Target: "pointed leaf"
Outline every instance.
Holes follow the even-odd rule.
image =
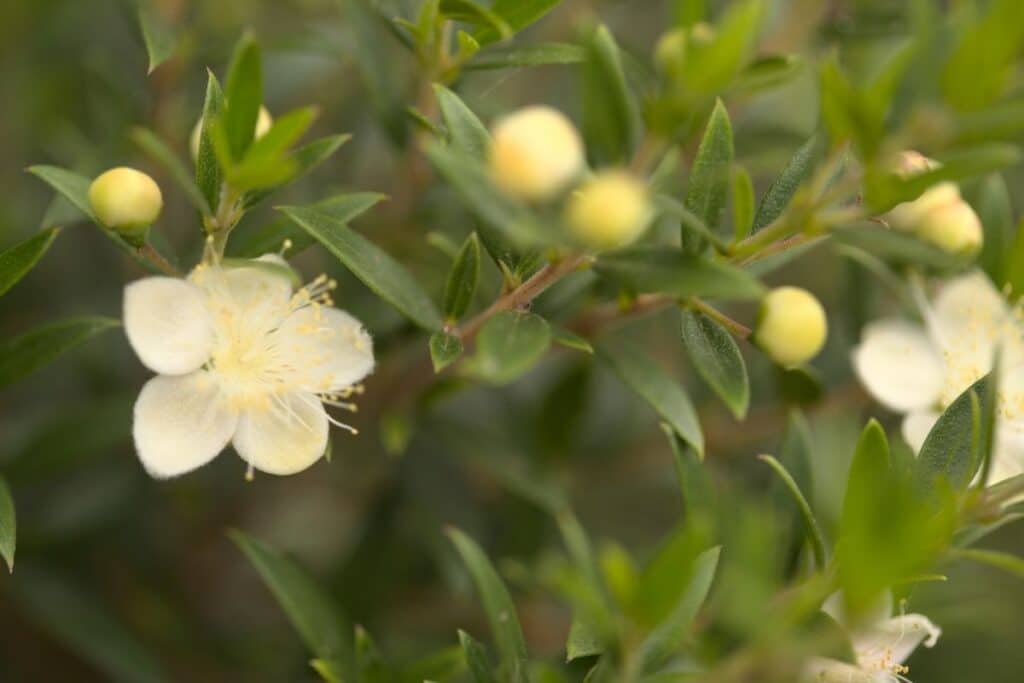
[[[446,318],[451,321],[457,321],[465,314],[473,300],[479,279],[480,261],[480,244],[476,233],[471,233],[464,243],[449,273],[444,296],[443,309]]]
[[[0,297],[30,271],[46,252],[60,231],[60,228],[51,228],[38,233],[32,237],[0,252]]]
[[[205,216],[211,215],[211,210],[203,194],[196,185],[194,177],[187,169],[170,148],[151,131],[142,127],[135,127],[131,133],[131,137],[143,150],[160,163],[182,190],[189,201],[199,212]]]
[[[754,193],[752,181],[749,173],[742,166],[738,166],[733,170],[731,188],[733,215],[733,239],[736,243],[746,238],[751,232],[754,215]]]
[[[460,643],[464,656],[467,668],[472,676],[474,683],[497,683],[485,647],[470,635],[460,629],[458,635]]]
[[[817,569],[821,571],[825,569],[826,556],[824,539],[819,525],[807,500],[801,491],[797,483],[783,465],[773,457],[768,455],[760,455],[759,459],[768,464],[779,477],[792,497],[797,506],[802,518],[806,537],[812,549]]]
[[[144,1],[139,4],[138,11],[138,21],[149,59],[148,74],[150,74],[173,54],[177,44],[177,40],[172,29],[167,23],[156,8]]]
[[[222,179],[222,172],[217,160],[212,137],[212,132],[223,112],[224,106],[224,96],[219,83],[213,73],[209,72],[205,99],[201,121],[200,140],[196,159],[195,182],[211,210],[216,211],[219,205]]]
[[[544,43],[540,44],[518,47],[491,49],[478,53],[469,63],[464,66],[464,70],[479,70],[530,67],[535,66],[577,64],[583,62],[587,55],[586,49],[580,45],[561,43]]]
[[[559,4],[562,0],[496,0],[491,7],[491,11],[503,20],[511,29],[514,34],[518,32],[541,18]],[[473,35],[482,46],[497,41],[503,37],[495,28],[484,28]]]
[[[630,159],[639,136],[640,117],[634,95],[630,91],[624,74],[620,50],[608,28],[602,25],[597,28],[587,46],[587,59],[583,65],[583,129],[588,151],[600,163],[624,163]]]
[[[16,515],[13,498],[9,487],[5,479],[0,475],[0,555],[6,563],[10,572],[14,570],[16,543]]]
[[[752,231],[757,232],[779,217],[785,210],[798,189],[809,176],[814,167],[816,152],[818,145],[818,138],[813,136],[799,148],[778,177],[772,183],[759,204]]]
[[[689,178],[684,204],[686,208],[696,215],[713,231],[717,231],[721,223],[722,214],[728,198],[730,172],[733,162],[733,134],[728,112],[720,99],[714,107],[693,163]]]
[[[439,331],[432,334],[429,341],[429,346],[431,359],[435,373],[438,373],[457,360],[461,355],[463,351],[463,344],[460,338],[442,331]]]
[[[750,395],[749,382],[745,362],[735,341],[730,333],[718,323],[700,312],[682,311],[682,338],[686,349],[696,370],[712,389],[726,404],[737,419],[744,419],[748,408]]]
[[[988,398],[987,377],[976,382],[951,403],[939,418],[927,436],[916,461],[915,480],[925,490],[931,490],[942,480],[956,491],[964,491],[976,473],[979,464],[980,440],[981,401]]]
[[[487,130],[476,115],[469,108],[460,97],[450,90],[439,84],[435,84],[434,88],[441,110],[441,115],[447,129],[449,138],[453,148],[466,155],[481,160],[486,159],[490,144],[490,137]]]
[[[232,159],[242,159],[254,138],[258,115],[263,99],[263,85],[262,64],[259,46],[251,35],[247,34],[237,44],[229,69],[225,85],[225,104],[224,123]]]
[[[19,336],[0,342],[0,387],[11,384],[50,362],[65,352],[96,335],[120,325],[118,320],[99,317],[73,318],[50,324]]]

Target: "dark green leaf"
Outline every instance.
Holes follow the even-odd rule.
[[[318,207],[279,207],[282,212],[320,242],[369,288],[416,324],[430,331],[435,331],[443,326],[441,316],[434,304],[404,267],[377,246],[348,227],[345,222]]]
[[[531,313],[522,313],[514,311],[503,311],[489,319],[482,327],[477,337],[477,353],[473,360],[473,369],[482,377],[496,384],[503,384],[513,381],[532,367],[550,347],[552,336],[550,325],[541,317]]]
[[[222,180],[222,171],[218,163],[213,143],[212,133],[224,109],[224,96],[219,83],[211,70],[208,74],[208,80],[201,122],[200,140],[196,159],[195,182],[211,210],[216,211],[219,205]]]
[[[759,299],[763,294],[764,288],[754,277],[736,267],[713,261],[702,256],[685,254],[680,249],[663,246],[641,246],[602,255],[596,262],[595,269],[598,273],[615,281],[637,292],[658,292],[681,298],[693,296],[724,299]]]
[[[686,349],[696,370],[712,389],[726,404],[737,419],[743,419],[747,412],[750,395],[749,381],[744,360],[731,334],[717,322],[699,312],[682,311],[682,338]]]
[[[480,547],[469,537],[458,529],[449,528],[447,533],[470,573],[484,607],[500,656],[502,675],[498,679],[518,683],[529,683],[526,643],[513,602],[504,583]]]
[[[562,0],[496,0],[491,7],[492,12],[503,19],[515,34],[538,20],[559,4]],[[484,28],[473,35],[482,46],[498,40],[503,37],[499,32],[492,28]]]
[[[478,54],[463,68],[467,70],[478,70],[529,67],[533,66],[575,64],[583,62],[586,58],[587,53],[585,48],[576,44],[554,43],[545,43],[536,45],[519,47],[489,49]]]
[[[121,325],[118,320],[98,317],[73,318],[50,324],[19,336],[0,342],[0,387],[11,384],[50,362],[68,350],[102,332]]]
[[[131,137],[143,150],[160,163],[182,190],[189,201],[200,213],[206,216],[211,215],[211,210],[203,194],[196,185],[194,177],[171,150],[151,131],[142,127],[135,127],[131,133]]]
[[[16,546],[16,513],[12,494],[6,480],[0,475],[0,555],[6,563],[10,572],[13,572],[14,566]]]
[[[469,108],[455,93],[439,84],[435,84],[434,88],[440,107],[441,115],[447,129],[450,142],[453,148],[470,157],[480,160],[486,159],[490,145],[490,137],[487,130],[476,115]]]
[[[733,133],[728,113],[723,103],[719,99],[713,110],[690,172],[686,195],[684,201],[685,207],[697,216],[714,232],[720,228],[722,214],[728,198],[730,174],[733,162]]]
[[[759,205],[753,225],[753,232],[757,232],[775,220],[784,212],[798,189],[809,177],[814,167],[818,145],[818,140],[817,136],[813,136],[799,148],[778,177],[773,182],[763,197]]]
[[[831,234],[837,243],[858,248],[886,261],[898,264],[910,264],[928,267],[945,271],[953,271],[962,269],[972,261],[971,255],[961,255],[949,253],[934,245],[923,241],[912,234],[884,227],[871,223],[858,223],[848,226],[834,229]]]
[[[463,351],[463,345],[461,340],[456,336],[443,331],[439,331],[432,334],[429,341],[430,354],[435,373],[439,373],[445,368],[457,360],[461,355]]]
[[[978,190],[976,198],[973,203],[983,227],[984,235],[982,251],[978,258],[979,265],[988,273],[992,280],[1000,286],[1005,282],[1007,258],[1014,240],[1015,230],[1012,205],[1006,183],[1000,174],[992,174],[983,180]]]
[[[639,113],[634,96],[629,89],[624,72],[619,48],[608,28],[602,25],[597,28],[587,45],[587,58],[583,65],[583,131],[589,153],[598,164],[624,163],[631,158],[638,139],[641,125]]]
[[[46,252],[60,231],[60,228],[50,228],[1,252],[0,253],[0,297],[4,294],[33,268]]]
[[[474,683],[497,683],[486,651],[483,645],[467,633],[459,629],[458,635],[467,668],[472,676]]]
[[[941,481],[956,491],[964,491],[975,474],[980,463],[979,450],[984,447],[981,443],[981,401],[987,397],[986,384],[988,378],[982,378],[958,396],[941,415],[926,438],[916,461],[916,480],[924,490],[931,490]]]
[[[688,396],[680,383],[656,363],[650,359],[643,349],[631,344],[601,345],[598,349],[598,356],[611,367],[624,383],[649,403],[673,428],[679,436],[694,448],[698,453],[703,454],[704,439],[696,413]]]
[[[824,570],[826,559],[824,539],[819,525],[807,500],[801,491],[799,486],[783,465],[773,457],[768,455],[760,455],[759,459],[768,464],[779,477],[792,497],[801,515],[807,540],[811,546],[816,566],[819,571]]]
[[[167,23],[156,8],[151,6],[149,2],[144,1],[139,3],[138,12],[138,21],[149,59],[148,73],[150,74],[173,54],[177,44],[177,40],[172,29]]]
[[[466,312],[472,302],[478,284],[480,265],[480,244],[476,233],[471,233],[464,243],[449,272],[444,295],[443,309],[446,319],[453,322],[461,318]]]
[[[239,160],[243,158],[254,138],[259,109],[262,105],[263,89],[262,61],[259,47],[252,35],[246,33],[236,46],[225,84],[225,110],[223,119],[232,160]]]

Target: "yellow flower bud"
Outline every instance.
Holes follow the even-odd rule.
[[[827,335],[827,321],[825,311],[814,295],[801,288],[787,286],[774,289],[763,300],[758,324],[754,338],[759,347],[777,363],[785,367],[795,367],[803,364],[815,356],[824,345]]]
[[[573,234],[584,244],[597,249],[611,249],[629,244],[637,239],[649,225],[652,215],[652,211],[646,186],[633,175],[621,170],[609,170],[601,172],[587,181],[569,199],[566,215],[568,225]]]
[[[160,188],[149,175],[129,167],[119,167],[104,172],[93,181],[89,189],[89,200],[93,212],[101,224],[128,237],[140,236],[158,217],[162,209],[163,203]]]
[[[261,105],[258,112],[258,116],[255,129],[255,139],[262,137],[271,127],[273,123],[272,117],[267,109]],[[193,160],[197,159],[199,150],[201,131],[203,120],[201,116],[193,128],[190,137],[190,142],[189,147]]]
[[[932,214],[947,207],[962,201],[959,190],[955,183],[949,182],[943,182],[929,188],[916,199],[899,204],[886,215],[886,219],[890,226],[898,230],[910,232],[919,232]]]
[[[533,106],[522,109],[499,120],[493,128],[490,155],[490,170],[495,183],[509,195],[531,201],[547,200],[561,191],[580,171],[584,164],[583,144],[573,124],[561,112],[545,106]]]
[[[924,239],[936,245],[947,252],[957,254],[974,254],[981,248],[983,241],[983,231],[980,219],[970,205],[961,198],[954,202],[937,208],[928,213],[918,229],[918,234]]]

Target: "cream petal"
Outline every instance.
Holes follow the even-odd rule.
[[[987,484],[992,485],[1024,473],[1024,421],[1017,420],[997,422],[995,447],[991,455],[992,459]]]
[[[249,409],[241,415],[233,440],[233,444],[239,455],[253,467],[268,474],[283,475],[293,474],[306,469],[320,459],[326,449],[329,423],[323,405],[315,395],[304,393],[291,393],[269,397],[267,406],[261,409]]]
[[[145,468],[155,478],[167,478],[177,476],[198,468],[211,460],[227,445],[236,429],[237,415],[227,407],[216,384],[207,371],[181,376],[156,376],[143,387],[134,407],[133,435],[137,453]]]
[[[941,355],[922,329],[900,320],[881,320],[868,325],[864,330],[861,344],[852,351],[852,362],[858,377],[872,395],[881,403],[894,411],[905,412],[930,406],[938,400],[942,389],[945,369]]]
[[[220,266],[199,265],[188,277],[205,292],[215,310],[228,313],[237,312],[249,319],[256,317],[273,319],[275,325],[288,313],[288,303],[291,298],[293,273],[287,263],[280,256],[269,254],[242,265]]]
[[[853,665],[837,660],[820,657],[812,657],[808,661],[801,677],[801,683],[874,683],[888,680],[885,678],[878,678],[873,674]]]
[[[958,357],[960,364],[970,363],[977,366],[981,376],[991,367],[993,353],[997,343],[1010,322],[1010,312],[1004,299],[981,270],[972,272],[948,281],[940,290],[928,312],[928,318],[932,333],[945,351]]]
[[[941,634],[941,629],[924,616],[919,614],[907,614],[877,623],[872,629],[853,635],[853,644],[861,667],[870,671],[879,670],[891,670],[905,661],[920,644],[930,648],[935,644]]]
[[[160,374],[179,375],[195,371],[208,360],[213,343],[213,329],[204,297],[200,290],[185,280],[168,277],[149,277],[130,284],[125,288],[123,310],[126,334],[133,349],[147,367]]]
[[[324,393],[346,389],[364,378],[373,370],[374,362],[372,339],[358,320],[346,312],[332,307],[307,306],[289,316],[275,333],[280,350],[294,374],[292,381],[305,392]]]
[[[904,418],[901,431],[902,437],[915,453],[919,453],[922,446],[926,438],[939,417],[939,413],[932,411],[917,411],[909,414]]]

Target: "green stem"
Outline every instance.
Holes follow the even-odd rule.
[[[702,313],[720,324],[736,337],[744,339],[748,339],[752,334],[752,330],[731,318],[700,299],[696,297],[690,297],[688,301],[689,307]]]

